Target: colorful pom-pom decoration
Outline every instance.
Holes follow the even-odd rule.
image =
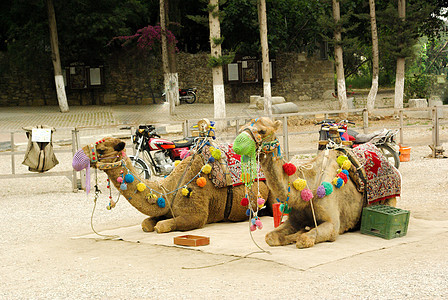
[[[186,188],[182,188],[182,192],[181,190],[183,196],[187,197],[189,194],[189,190]]]
[[[258,218],[255,222],[255,224],[258,229],[262,229],[263,227],[262,221],[259,219]]]
[[[203,187],[206,185],[206,178],[202,177],[199,177],[196,181],[197,185],[202,188]]]
[[[288,205],[287,203],[282,203],[280,206],[280,211],[284,214],[289,214],[291,210],[291,209]]]
[[[338,165],[342,167],[343,163],[347,160],[348,160],[348,157],[344,155],[339,156],[337,159],[337,163],[340,164]]]
[[[250,216],[251,212],[251,210],[249,209],[246,210],[246,215],[249,216]]]
[[[123,179],[120,175],[117,179],[118,184],[119,183],[122,183],[123,181]]]
[[[181,149],[180,156],[180,157],[182,160],[189,156],[190,156],[190,151],[186,149],[182,150]]]
[[[286,163],[283,165],[283,169],[285,173],[289,176],[293,175],[296,171],[297,169],[295,165],[291,163]]]
[[[307,202],[311,200],[314,196],[311,190],[307,189],[303,189],[301,192],[301,196],[302,200],[306,201]]]
[[[255,231],[257,228],[255,224],[252,224],[250,227],[250,231]]]
[[[324,186],[326,195],[328,196],[329,195],[333,192],[333,187],[331,183],[327,182],[323,181],[325,182],[322,182],[322,186]]]
[[[176,168],[180,163],[182,161],[178,160],[175,160],[174,165]]]
[[[137,184],[137,189],[139,192],[143,192],[146,188],[146,185],[143,183],[141,182]]]
[[[344,161],[342,165],[342,169],[347,170],[349,170],[350,169],[352,165],[350,161],[350,159],[349,161],[348,159]]]
[[[127,183],[132,183],[134,180],[134,176],[131,174],[126,174],[124,178],[124,181]]]
[[[294,188],[298,190],[299,191],[301,191],[306,188],[307,184],[307,181],[304,179],[299,178],[297,179],[293,182],[293,184]]]
[[[322,198],[325,196],[326,196],[326,191],[324,186],[322,185],[321,185],[317,188],[316,193],[317,197]]]
[[[164,208],[166,206],[166,202],[164,198],[163,197],[159,197],[157,200],[157,204],[160,208]]]
[[[209,174],[211,172],[212,168],[210,164],[205,164],[202,168],[202,172],[205,174]]]
[[[337,175],[338,177],[343,179],[344,183],[346,183],[348,179],[347,175],[341,172],[342,173],[340,173]]]
[[[123,182],[120,186],[120,189],[123,190],[127,190],[127,185],[124,183]]]
[[[216,158],[214,159],[219,160],[221,157],[221,153],[220,149],[214,149],[211,153],[213,158]]]
[[[341,188],[344,184],[344,182],[342,178],[338,177],[336,177],[335,179],[334,177],[332,184],[333,182],[333,185],[337,188]]]
[[[210,163],[214,163],[215,162],[215,158],[213,157],[209,157],[208,162]]]
[[[265,201],[266,200],[260,197],[258,198],[257,199],[257,203],[259,207],[262,207],[264,205]]]
[[[243,199],[242,197],[241,204],[243,206],[247,206],[249,203],[249,199],[245,197]]]
[[[345,170],[345,169],[341,171],[343,173],[348,176],[349,176],[349,174],[348,170]]]

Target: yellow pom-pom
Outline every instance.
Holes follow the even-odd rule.
[[[342,170],[341,168],[339,169],[337,169],[337,174],[343,171]]]
[[[336,186],[338,181],[337,182],[338,177],[337,177],[332,180],[332,184]]]
[[[216,149],[212,146],[210,146],[209,149],[210,153],[211,153]]]
[[[209,174],[210,173],[212,168],[210,164],[205,164],[202,168],[202,172],[205,174]]]
[[[187,188],[183,188],[182,191],[182,195],[186,197],[187,195],[188,197],[189,191]]]
[[[175,160],[174,165],[176,168],[180,163],[182,161],[178,160]]]
[[[143,183],[141,182],[137,184],[137,189],[139,192],[143,192],[146,188],[146,185]]]
[[[349,170],[350,169],[352,165],[350,161],[350,159],[349,161],[348,159],[344,161],[342,165],[342,168],[346,170]]]
[[[304,179],[299,178],[297,179],[293,182],[294,189],[295,188],[299,191],[301,191],[306,188],[307,184],[307,181]]]
[[[196,181],[196,182],[199,187],[204,187],[206,184],[206,178],[203,177],[199,177]]]
[[[211,152],[212,156],[213,157],[217,160],[219,160],[221,157],[221,153],[220,149],[215,149]]]
[[[337,159],[337,163],[340,165],[338,166],[342,166],[344,162],[348,159],[348,157],[344,155],[339,156]]]

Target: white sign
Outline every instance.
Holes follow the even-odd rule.
[[[42,129],[34,128],[32,130],[32,142],[51,142],[51,130],[50,128],[46,129]]]

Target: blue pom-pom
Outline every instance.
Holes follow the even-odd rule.
[[[246,215],[249,216],[250,216],[251,211],[249,210],[251,209],[247,209],[246,211]]]
[[[157,200],[157,204],[160,208],[164,208],[166,205],[165,199],[161,197],[160,196]]]
[[[123,182],[120,186],[120,189],[123,190],[127,190],[127,185],[124,183]]]
[[[338,178],[337,180],[337,184],[335,185],[337,189],[338,188],[343,187],[341,186],[345,183],[344,182],[342,178]]]
[[[214,157],[210,157],[208,160],[208,162],[212,163],[215,162],[215,158]]]
[[[253,219],[252,217],[251,222],[254,226],[256,222],[256,219],[254,218]]]
[[[125,182],[130,183],[132,183],[134,180],[134,176],[131,174],[126,174],[124,178],[125,180]]]
[[[349,176],[349,172],[348,171],[344,169],[344,170],[341,171],[341,173],[343,173],[348,176]]]

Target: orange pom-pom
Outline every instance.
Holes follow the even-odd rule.
[[[204,187],[206,184],[206,178],[202,177],[199,177],[196,182],[199,187]]]

